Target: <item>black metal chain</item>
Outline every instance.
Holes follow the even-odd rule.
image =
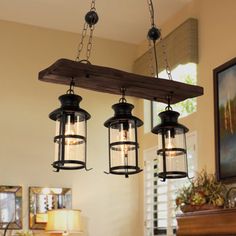
[[[156,45],[155,47],[156,40],[160,39],[165,66],[166,72],[168,76],[169,80],[173,80],[172,78],[171,69],[168,60],[166,50],[166,46],[163,40],[161,35],[161,31],[156,27],[155,22],[155,16],[153,4],[152,0],[147,0],[148,5],[149,9],[150,15],[151,28],[148,33],[149,46],[149,50],[150,52],[152,51],[151,48],[152,50],[151,40],[153,43],[153,48],[155,63],[156,70],[155,73],[158,78],[158,76],[159,71],[158,70],[157,56]],[[152,63],[151,71],[152,69],[151,73],[153,76],[154,72],[153,62],[151,58],[151,65]],[[153,59],[152,53],[149,54],[151,55]]]
[[[152,0],[147,0],[148,5],[151,18],[150,19],[151,24],[154,28],[155,24],[155,20],[154,9],[153,5]]]
[[[166,71],[166,72],[168,76],[169,80],[173,80],[171,72],[171,69],[169,64],[166,50],[166,46],[163,39],[162,40],[162,36],[161,35],[160,40],[162,48],[163,57],[165,62],[166,68],[165,67]]]
[[[88,62],[91,54],[92,46],[93,34],[95,27],[93,24],[90,28],[90,33],[87,46],[86,57],[86,59]]]
[[[95,2],[95,0],[92,0],[90,8],[90,10],[92,10],[96,11]]]
[[[150,61],[149,66],[150,75],[153,77],[157,76],[156,74],[155,76],[155,71],[153,61],[153,54],[151,48],[152,50],[152,43],[150,39],[148,39],[148,45],[149,51],[148,49],[149,59],[149,63]]]
[[[153,48],[155,61],[155,73],[157,77],[158,75],[158,65],[157,58],[156,45],[155,47],[156,42],[160,37],[161,34],[159,29],[156,27],[155,22],[155,17],[153,4],[152,0],[147,0],[150,16],[151,27],[149,31],[148,32],[148,38],[151,43],[152,40],[153,44]],[[150,49],[152,48],[151,44],[149,44]],[[154,74],[154,71],[150,72],[153,74]]]
[[[84,40],[86,36],[88,27],[88,25],[85,21],[81,36],[81,40],[79,44],[78,49],[76,60],[77,61],[81,60],[80,59],[80,56],[83,49],[84,44]]]
[[[92,0],[90,7],[90,11],[85,15],[85,20],[84,25],[81,36],[81,40],[78,47],[78,53],[77,51],[76,61],[81,61],[80,58],[82,51],[83,51],[85,38],[86,38],[88,29],[89,29],[89,36],[86,49],[86,59],[81,60],[84,62],[90,63],[89,60],[91,54],[92,46],[93,34],[95,27],[95,25],[98,21],[98,16],[96,12],[95,0]]]

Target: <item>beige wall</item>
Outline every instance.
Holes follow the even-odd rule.
[[[111,104],[118,102],[118,97],[76,88],[76,92],[84,98],[80,106],[87,110],[93,118],[88,121],[88,167],[93,167],[93,171],[87,172],[83,171],[63,171],[59,173],[53,172],[51,166],[54,156],[53,138],[54,134],[54,124],[48,117],[49,112],[60,106],[57,97],[69,89],[65,86],[41,82],[37,78],[37,73],[51,64],[57,59],[62,58],[75,59],[79,36],[75,34],[45,29],[0,21],[1,36],[0,41],[0,78],[1,82],[0,93],[1,122],[0,127],[1,132],[0,165],[0,185],[22,185],[24,190],[24,214],[24,228],[27,229],[28,223],[28,186],[58,187],[71,187],[73,192],[73,208],[81,209],[86,231],[84,235],[95,236],[135,236],[142,235],[139,224],[139,196],[139,176],[133,176],[128,179],[120,176],[106,175],[102,172],[108,168],[107,130],[103,125],[104,121],[113,115]],[[91,63],[109,66],[129,71],[135,58],[136,49],[133,45],[105,40],[95,39]],[[133,98],[127,101],[134,102]]]

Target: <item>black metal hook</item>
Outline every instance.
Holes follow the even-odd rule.
[[[119,100],[120,103],[126,103],[127,101],[125,98],[125,96],[126,88],[123,87],[120,89],[122,96]]]
[[[86,171],[90,171],[94,168],[89,168],[89,170],[86,166],[85,169]]]
[[[167,98],[167,105],[165,109],[165,110],[169,110],[167,111],[172,110],[172,108],[170,104],[171,103],[172,95],[168,95]]]
[[[66,93],[69,94],[74,94],[74,88],[75,84],[73,76],[70,83],[70,86]]]

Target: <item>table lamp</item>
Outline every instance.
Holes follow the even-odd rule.
[[[72,233],[82,233],[80,210],[64,209],[59,209],[55,210],[50,210],[47,212],[48,216],[48,221],[45,230],[49,233],[62,233],[62,235],[68,235]]]

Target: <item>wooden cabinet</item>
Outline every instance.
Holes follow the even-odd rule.
[[[222,235],[226,236],[231,235],[236,235],[236,208],[231,209],[221,209],[213,210],[199,211],[188,213],[181,214],[177,215],[177,236],[189,236],[196,235],[194,236],[209,235]]]

